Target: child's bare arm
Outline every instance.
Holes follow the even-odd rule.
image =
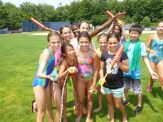
[[[97,85],[96,84],[97,77],[99,68],[99,60],[97,55],[94,51],[93,64],[93,69],[94,73],[93,78],[93,86]]]
[[[128,72],[129,68],[128,59],[127,60],[123,60],[123,61],[118,63],[118,64],[120,68],[123,72]]]
[[[63,80],[69,72],[68,73],[68,69],[66,69],[67,65],[67,63],[64,59],[63,61],[59,67],[58,75],[58,79],[61,80]]]
[[[147,52],[149,52],[150,54],[151,49],[150,48],[151,42],[153,38],[154,35],[153,34],[149,36],[146,43],[146,48]]]
[[[152,69],[148,59],[147,56],[144,56],[143,58],[146,65],[149,71],[152,78],[153,79],[158,79],[158,76]]]
[[[100,78],[103,78],[104,76],[104,69],[103,71],[104,67],[104,62],[100,61],[100,68],[99,72]]]
[[[129,68],[128,59],[124,60],[123,59],[121,63],[120,61],[120,57],[122,56],[119,55],[117,56],[115,56],[114,60],[116,61],[120,68],[123,72],[128,72]]]
[[[40,66],[38,70],[38,74],[36,75],[40,78],[42,78],[46,79],[46,78],[50,79],[50,75],[48,75],[44,74],[44,70],[50,56],[48,52],[46,51],[44,51],[40,56],[39,62]]]

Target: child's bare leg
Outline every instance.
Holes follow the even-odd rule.
[[[76,116],[78,113],[78,104],[77,97],[78,99],[77,94],[77,80],[76,75],[74,76],[72,76],[73,88],[73,93],[75,104],[74,108],[75,106],[74,113]]]
[[[92,82],[90,81],[88,81],[87,85],[86,83],[87,87],[86,85],[87,93],[87,103],[88,101],[87,105],[88,111],[87,115],[86,122],[90,122],[91,120],[91,115],[93,103],[92,100],[92,95],[89,90],[92,85]]]
[[[128,86],[124,87],[124,94],[123,98],[125,101],[128,97],[128,87],[126,87]]]
[[[110,119],[109,109],[109,105],[107,103],[108,109],[108,113],[107,118]]]
[[[35,96],[35,98],[37,105],[37,117],[36,121],[39,122],[43,122],[44,121],[44,117],[46,112],[46,102],[45,97],[46,99],[45,95],[46,97],[45,88],[43,87],[37,86],[33,88]]]
[[[53,86],[53,94],[52,92],[53,97],[56,107],[56,116],[55,119],[56,117],[56,122],[59,122],[60,121],[60,117],[61,105],[61,89],[57,83],[54,83]]]
[[[78,116],[76,119],[76,122],[80,122],[82,117],[83,109],[84,102],[85,96],[85,94],[86,84],[84,83],[85,82],[79,79],[77,83],[77,87],[78,101],[78,113],[79,111]]]
[[[163,91],[163,60],[161,61],[157,64],[157,68],[160,82],[160,84]]]
[[[67,87],[65,87],[64,91],[63,104],[63,122],[67,122],[67,101],[66,103],[67,99]]]
[[[112,94],[107,94],[106,97],[108,105],[109,113],[111,122],[114,122],[114,107],[113,98]]]
[[[122,103],[122,98],[116,98],[114,97],[115,104],[116,108],[117,108],[122,112],[122,116],[123,122],[127,122],[127,118],[126,114],[125,109]]]
[[[138,93],[140,94],[137,94],[138,103],[137,106],[141,107],[142,105],[142,93]]]
[[[54,122],[54,120],[52,108],[52,96],[50,90],[52,84],[50,83],[49,83],[47,88],[46,89],[46,109],[48,117],[48,121],[50,122]]]
[[[155,80],[151,78],[151,77],[150,75],[150,80],[148,84],[147,85],[147,92],[151,92],[153,87],[153,85],[155,81]],[[150,61],[150,64],[153,71],[156,72],[156,64]]]

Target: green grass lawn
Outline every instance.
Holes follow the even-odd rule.
[[[0,35],[0,85],[0,122],[31,122],[35,121],[36,114],[31,112],[31,103],[34,98],[33,90],[31,85],[37,68],[39,56],[42,51],[47,45],[46,36],[33,36],[28,33],[22,34],[12,34]],[[162,93],[158,80],[155,85],[152,93],[150,94],[146,92],[146,85],[149,78],[149,74],[143,62],[142,63],[142,73],[143,95],[143,110],[141,114],[134,116],[133,111],[136,106],[136,96],[132,94],[129,94],[130,99],[131,103],[126,107],[126,111],[130,122],[163,122],[163,91]],[[103,98],[103,108],[101,112],[97,113],[93,113],[93,122],[108,122],[107,115],[107,106],[105,96]],[[72,84],[68,82],[68,118],[69,122],[74,122],[75,118],[73,114],[73,109]],[[121,116],[120,112],[116,109],[115,114],[116,122],[121,121]],[[94,95],[94,108],[97,107],[97,95]],[[144,35],[140,37],[145,41],[148,35]],[[55,114],[55,104],[53,108]],[[83,122],[84,122],[85,118],[84,117]]]

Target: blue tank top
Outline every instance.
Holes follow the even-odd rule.
[[[47,63],[43,72],[43,73],[47,75],[51,74],[52,70],[53,72],[55,61],[55,59],[50,49],[48,48],[47,48],[43,51],[48,51],[50,53],[50,57]],[[38,86],[43,86],[47,87],[48,83],[48,79],[39,78],[37,77],[38,69],[37,70],[34,80],[32,84],[33,87]],[[39,69],[40,65],[40,63],[38,66]]]

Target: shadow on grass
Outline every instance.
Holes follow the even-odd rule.
[[[137,106],[137,96],[133,94],[134,95],[129,95],[130,103],[130,105],[134,106],[134,110],[131,109],[131,107],[127,106],[127,111],[129,118],[135,116],[134,113],[133,113]],[[146,104],[153,110],[151,111],[158,112],[153,105],[150,100],[149,100],[147,95],[143,94],[142,97],[142,105],[143,107],[145,103]]]
[[[152,96],[156,98],[159,97],[163,100],[163,92],[161,88],[162,87],[153,87],[151,94],[154,95]]]
[[[93,98],[93,102],[92,116],[92,120],[93,122],[97,122],[99,120],[96,118],[106,118],[103,120],[110,120],[107,118],[108,112],[108,108],[105,95],[103,95],[102,104],[102,109],[101,111],[96,113],[94,111],[93,113],[93,109],[97,108],[98,106],[98,104],[97,95],[94,95]],[[137,96],[134,94],[130,94],[129,96],[130,102],[130,104],[125,108],[128,119],[129,120],[134,117],[135,117],[134,111],[137,105]],[[74,102],[71,98],[71,100],[68,100],[67,105],[68,121],[70,121],[74,122],[76,117],[74,114],[73,105],[74,107]],[[157,113],[159,111],[157,110],[156,110],[152,103],[149,99],[147,95],[145,94],[143,94],[142,99],[142,107],[145,103],[146,104],[151,108],[151,110]],[[157,87],[154,87],[152,93],[150,93],[154,96],[152,97],[157,97],[159,96],[162,100],[163,98],[163,96],[161,88]],[[120,111],[115,108],[115,121],[122,121],[122,115]],[[86,115],[83,115],[81,122],[84,122],[86,119]],[[55,109],[55,107],[52,108]]]

